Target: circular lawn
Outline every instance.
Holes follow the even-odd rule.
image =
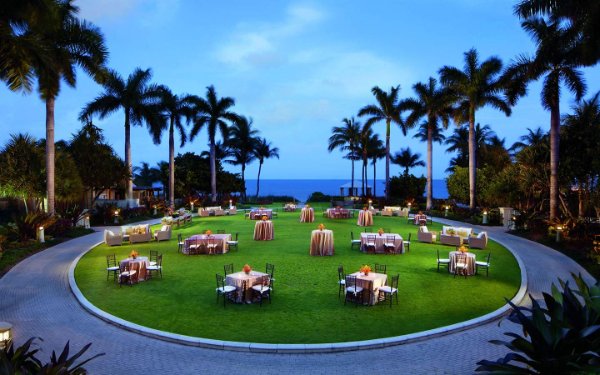
[[[417,227],[398,217],[374,217],[373,231],[380,227],[389,228],[406,239],[412,232],[410,252],[400,255],[366,254],[350,247],[350,231],[354,232],[356,239],[365,228],[356,226],[356,219],[330,219],[322,217],[320,210],[315,210],[315,223],[299,223],[300,212],[281,212],[274,220],[274,241],[253,241],[253,230],[255,222],[244,218],[243,213],[232,216],[194,218],[192,222],[178,228],[174,227],[172,240],[111,247],[104,244],[97,246],[82,257],[75,269],[76,282],[84,296],[97,307],[113,315],[140,325],[173,333],[219,340],[266,343],[321,343],[354,341],[397,336],[445,326],[477,317],[496,310],[517,293],[520,283],[520,271],[516,260],[507,249],[491,240],[486,250],[472,250],[481,261],[491,252],[491,266],[488,278],[484,273],[466,278],[451,275],[442,267],[438,273],[436,249],[445,258],[454,247],[437,244],[419,243],[416,239]],[[343,265],[346,273],[357,272],[361,265],[387,264],[388,279],[399,273],[399,304],[380,303],[373,306],[356,306],[351,303],[344,305],[344,296],[338,299],[338,266]],[[223,264],[233,263],[236,272],[246,263],[263,273],[267,262],[275,265],[275,285],[271,303],[253,304],[216,303],[216,273],[223,274]],[[124,259],[134,249],[146,257],[151,249],[163,253],[163,278],[157,277],[135,285],[119,287],[112,279],[106,280],[106,255],[116,253],[117,260]],[[183,238],[206,231],[223,229],[228,233],[239,232],[239,250],[220,255],[184,255],[177,252],[177,234],[181,233]],[[320,222],[334,231],[335,255],[326,257],[309,256],[310,235]],[[435,223],[428,228],[440,232],[441,225]]]

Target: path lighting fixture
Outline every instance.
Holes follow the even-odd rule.
[[[44,227],[42,226],[41,225],[38,229],[38,240],[40,243],[44,243],[45,241],[44,231]]]
[[[445,207],[445,217],[449,216],[448,215],[449,207],[447,204]]]
[[[84,219],[84,226],[86,229],[90,229],[90,215],[86,215]]]
[[[191,211],[195,210],[194,209],[194,202],[192,201],[190,202],[191,206]]]
[[[115,210],[114,215],[115,216],[114,221],[115,224],[118,224],[119,211],[117,210]]]
[[[234,202],[230,199],[229,202],[229,208],[232,209],[233,207],[232,203]]]
[[[410,202],[407,203],[408,209],[409,213],[410,212],[412,203]]]
[[[488,213],[487,211],[483,211],[482,225],[483,224],[488,224]]]
[[[561,240],[561,232],[563,231],[563,227],[560,225],[559,224],[556,228],[556,236],[555,240],[556,242],[560,242]]]
[[[157,214],[157,206],[155,205],[154,204],[153,209],[154,209],[153,214],[155,217]]]
[[[9,345],[12,340],[12,326],[10,323],[6,322],[0,322],[0,350],[4,350]]]

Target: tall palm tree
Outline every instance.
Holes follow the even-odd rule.
[[[38,87],[40,95],[46,106],[46,184],[48,204],[47,209],[49,213],[54,214],[55,208],[55,148],[54,139],[55,121],[54,116],[56,99],[60,91],[61,80],[74,88],[76,84],[76,67],[80,67],[83,71],[97,81],[103,79],[105,71],[104,64],[107,57],[107,51],[102,34],[98,28],[84,20],[80,20],[75,16],[79,9],[73,5],[71,0],[65,0],[57,3],[47,22],[35,23],[30,26],[32,34],[38,36],[46,51],[48,61],[39,60],[34,65],[34,71],[38,81]]]
[[[229,109],[235,105],[235,100],[230,97],[224,97],[219,99],[213,85],[207,87],[206,98],[195,97],[191,100],[193,104],[194,118],[194,122],[190,134],[190,140],[192,141],[202,128],[206,127],[208,133],[210,152],[211,186],[211,197],[213,202],[216,202],[217,197],[216,178],[216,159],[215,154],[216,134],[218,129],[223,139],[228,139],[228,124],[236,122],[240,117]]]
[[[257,141],[256,147],[254,151],[256,157],[259,161],[259,167],[257,179],[257,184],[256,197],[259,197],[260,178],[262,166],[265,160],[271,158],[275,157],[279,160],[279,149],[276,147],[272,147],[271,141],[270,143],[264,138],[259,138]]]
[[[544,141],[544,139],[547,135],[547,133],[543,131],[541,127],[534,130],[527,128],[528,134],[519,137],[519,141],[515,142],[508,150],[514,155],[526,147],[533,145],[537,145]]]
[[[228,142],[217,141],[215,144],[215,160],[217,164],[223,161],[228,157],[232,156],[232,152],[228,143]],[[205,150],[200,153],[201,158],[210,158],[210,150]]]
[[[169,182],[168,186],[169,194],[169,204],[174,209],[175,171],[174,157],[175,151],[174,133],[177,129],[180,139],[180,147],[183,147],[187,139],[186,132],[183,126],[182,118],[191,119],[192,115],[190,105],[189,96],[180,97],[172,93],[170,89],[165,86],[160,86],[160,107],[163,115],[168,122],[169,142]],[[150,130],[153,135],[153,138],[160,137],[166,123],[156,122]]]
[[[152,186],[152,183],[155,182],[160,181],[160,170],[156,167],[150,167],[148,162],[142,162],[140,167],[133,167],[134,176],[134,180],[137,185],[144,186]]]
[[[425,163],[420,159],[421,155],[420,153],[415,153],[413,154],[409,147],[401,149],[399,153],[398,151],[392,158],[392,162],[404,168],[404,174],[408,175],[410,169],[419,166],[425,166]]]
[[[85,120],[97,113],[101,119],[121,109],[124,113],[125,145],[125,163],[130,174],[126,184],[126,199],[133,199],[132,179],[133,175],[131,153],[131,137],[130,132],[131,126],[141,126],[145,123],[150,128],[160,127],[161,120],[159,103],[161,92],[160,86],[149,83],[151,76],[150,69],[143,70],[137,67],[125,80],[117,72],[111,71],[103,84],[104,92],[85,106],[80,114],[80,119]],[[160,143],[160,133],[153,132],[153,142]]]
[[[369,157],[370,156],[369,151],[372,143],[372,139],[374,135],[371,125],[366,124],[361,127],[359,135],[359,142],[357,146],[359,155],[362,161],[361,178],[361,195],[365,196],[366,189],[367,183],[367,169]]]
[[[490,106],[503,112],[508,116],[511,114],[511,108],[507,100],[500,95],[506,90],[506,82],[501,79],[502,63],[498,57],[491,57],[479,64],[477,50],[471,49],[465,53],[465,63],[463,71],[455,67],[444,66],[440,70],[441,81],[450,90],[455,97],[456,110],[454,116],[454,121],[458,126],[468,122],[469,128],[469,185],[470,209],[474,210],[476,206],[476,168],[475,115],[477,110],[486,106]]]
[[[349,118],[345,118],[342,120],[343,126],[336,126],[332,128],[332,134],[329,139],[328,151],[331,152],[337,148],[347,153],[346,158],[350,159],[352,164],[351,173],[351,190],[354,195],[354,179],[355,165],[354,163],[357,158],[359,137],[361,126],[360,122],[355,121],[354,117]]]
[[[252,129],[253,119],[240,116],[229,129],[229,133],[228,144],[230,148],[233,159],[228,161],[231,164],[241,166],[242,174],[241,173],[242,180],[243,192],[242,192],[244,200],[246,200],[245,170],[247,165],[253,161],[256,157],[254,153],[258,143],[258,137],[257,139],[258,130]]]
[[[581,59],[577,54],[577,35],[573,30],[561,28],[557,23],[548,23],[540,18],[531,18],[522,22],[523,29],[527,31],[534,40],[537,47],[534,57],[522,55],[507,69],[507,75],[520,82],[528,80],[537,80],[545,75],[542,91],[542,106],[550,112],[550,210],[549,215],[551,220],[557,218],[558,204],[558,175],[560,132],[560,92],[562,83],[571,92],[575,94],[576,100],[580,100],[585,93],[586,87],[582,73],[578,68],[581,66]]]
[[[467,126],[462,126],[455,129],[452,135],[445,139],[444,143],[449,146],[446,150],[446,152],[457,152],[457,157],[453,158],[450,163],[450,168],[446,169],[451,172],[454,166],[464,167],[468,167],[469,163],[468,157],[469,153],[469,132]],[[489,125],[484,125],[483,127],[478,123],[475,127],[475,159],[479,160],[480,151],[495,134],[491,129]]]
[[[358,116],[369,116],[365,124],[369,126],[384,120],[386,124],[386,166],[385,189],[385,199],[389,199],[389,180],[390,176],[389,172],[390,156],[390,125],[393,122],[399,125],[404,135],[406,135],[407,127],[400,117],[400,109],[398,108],[399,100],[399,95],[400,85],[391,88],[389,94],[376,86],[372,88],[372,92],[377,102],[377,105],[368,105],[359,110]]]
[[[373,136],[369,138],[367,145],[367,155],[371,160],[371,164],[373,167],[373,196],[376,197],[376,185],[377,187],[376,178],[376,165],[378,160],[384,158],[386,155],[385,148],[383,142],[377,134],[373,134]],[[365,180],[366,178],[366,167],[365,169]]]
[[[401,108],[410,112],[406,119],[407,126],[415,126],[422,117],[427,120],[421,124],[426,126],[425,130],[426,134],[425,140],[427,143],[427,170],[426,209],[430,210],[432,206],[432,198],[433,194],[432,183],[432,151],[434,138],[434,134],[440,134],[439,127],[439,121],[443,126],[445,130],[448,127],[451,114],[453,110],[452,106],[454,99],[450,91],[442,87],[437,87],[437,79],[430,77],[428,83],[417,83],[412,87],[418,97],[404,100],[401,104]]]

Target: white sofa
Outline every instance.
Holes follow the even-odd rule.
[[[440,235],[440,243],[448,245],[457,246],[461,246],[464,240],[470,237],[472,233],[472,228],[458,227],[447,226],[443,226],[442,231]]]

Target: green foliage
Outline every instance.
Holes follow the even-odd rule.
[[[208,158],[202,157],[191,152],[188,152],[182,155],[180,153],[175,159],[175,196],[195,196],[201,194],[207,194],[211,191],[210,180],[210,162]],[[216,162],[217,176],[217,186],[220,193],[226,193],[242,191],[242,182],[238,175],[224,171],[219,161]]]
[[[559,279],[562,292],[553,284],[551,294],[543,293],[545,307],[531,296],[532,308],[517,306],[509,302],[513,309],[509,320],[522,326],[523,335],[510,332],[504,334],[513,339],[509,341],[492,340],[491,343],[508,347],[512,352],[495,361],[483,360],[478,362],[479,366],[476,371],[507,374],[569,374],[598,373],[600,364],[600,282],[590,286],[585,283],[581,276],[572,275],[578,288],[572,289],[569,283]]]
[[[0,196],[25,199],[28,198],[39,198],[43,196],[45,191],[44,160],[44,154],[42,146],[38,144],[34,138],[27,134],[12,135],[0,154],[0,190]]]
[[[446,180],[448,190],[450,198],[455,200],[458,202],[468,204],[469,202],[469,175],[468,168],[458,167],[454,167],[453,173],[448,176]],[[487,206],[494,206],[498,201],[496,196],[494,196],[494,190],[490,190],[490,186],[492,179],[495,175],[492,170],[486,167],[487,168],[478,169],[476,176],[476,194],[479,204]]]
[[[330,195],[327,195],[321,192],[313,192],[309,197],[307,200],[307,202],[330,202],[332,198]]]
[[[0,351],[0,373],[5,374],[21,374],[25,375],[34,374],[62,374],[66,375],[70,374],[74,375],[87,374],[86,370],[83,366],[90,361],[105,354],[103,353],[97,354],[83,361],[76,363],[92,344],[89,343],[76,353],[69,357],[70,345],[68,341],[59,356],[53,350],[49,362],[44,364],[36,357],[40,349],[32,349],[32,345],[36,338],[31,338],[22,345],[15,348],[12,341],[4,350]],[[44,341],[40,337],[39,341]]]
[[[10,238],[23,242],[31,239],[35,239],[37,235],[37,231],[39,227],[49,228],[56,223],[57,218],[46,213],[42,212],[32,212],[22,216],[17,216],[14,223],[9,223],[8,227],[9,231],[8,233]]]
[[[397,177],[395,176],[390,179],[389,191],[389,195],[391,199],[403,201],[413,201],[421,198],[424,194],[426,183],[426,177],[417,177],[411,174],[411,175],[404,174]]]

